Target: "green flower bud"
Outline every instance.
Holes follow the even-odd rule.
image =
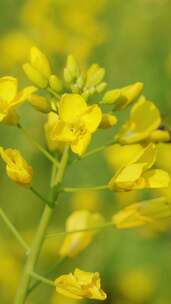
[[[87,73],[86,88],[94,86],[96,86],[103,80],[105,73],[105,69],[100,67],[98,64],[92,64],[88,70]]]
[[[72,55],[69,55],[67,59],[66,68],[65,66],[64,73],[64,77],[65,81],[70,83],[71,82],[72,82],[79,77],[80,71],[79,72],[79,67],[76,61]]]
[[[60,92],[62,89],[62,84],[60,79],[55,75],[51,75],[49,78],[49,84],[51,89],[57,92]]]
[[[100,84],[96,86],[96,89],[97,93],[102,93],[105,89],[107,85],[107,83],[105,82],[104,82],[100,83]]]

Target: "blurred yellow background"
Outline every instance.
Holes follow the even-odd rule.
[[[145,86],[144,92],[149,99],[154,101],[160,109],[164,120],[170,125],[171,121],[171,39],[170,30],[171,0],[131,0],[127,1],[111,0],[94,0],[88,1],[72,0],[0,0],[0,72],[1,76],[9,75],[19,77],[20,85],[29,84],[22,70],[22,65],[28,58],[31,45],[36,45],[47,55],[57,74],[62,76],[62,67],[68,54],[73,54],[83,68],[94,61],[106,68],[109,88],[116,88],[137,81],[143,82]],[[171,304],[171,292],[170,288],[171,272],[171,243],[170,232],[171,222],[163,223],[161,231],[142,230],[120,231],[106,230],[97,235],[93,243],[77,257],[64,261],[60,266],[57,273],[63,273],[71,271],[76,267],[89,271],[100,271],[104,288],[108,294],[108,299],[103,303],[118,304]],[[40,218],[43,207],[42,203],[28,190],[18,187],[9,180],[4,173],[4,167],[1,162],[0,179],[1,188],[0,195],[0,204],[26,240],[31,241]],[[72,210],[85,209],[101,211],[109,220],[114,211],[121,207],[142,198],[153,197],[158,191],[149,194],[146,190],[144,195],[134,192],[115,195],[111,193],[83,193],[79,195],[62,195],[51,225],[50,230],[64,230],[64,222]],[[65,180],[66,185],[79,186],[90,184],[103,184],[124,161],[137,151],[139,147],[134,147],[135,151],[115,146],[111,153],[105,152],[89,158],[71,166]],[[14,298],[24,262],[24,256],[22,251],[0,219],[0,303],[5,304],[13,303]],[[0,130],[1,145],[5,147],[19,148],[28,161],[33,166],[34,172],[33,182],[37,190],[46,195],[49,187],[48,183],[50,176],[50,163],[14,128],[1,125]],[[34,111],[26,105],[22,109],[22,124],[27,127],[37,140],[45,146],[43,126],[45,120],[44,115]],[[51,293],[51,288],[41,285],[28,299],[28,304],[56,303],[75,304],[75,301]],[[46,240],[39,267],[41,271],[46,269],[58,259],[58,250],[62,237],[55,237]],[[171,144],[160,144],[158,148],[158,164],[171,173]],[[111,131],[106,131],[101,135],[97,134],[90,148],[100,145],[112,136]],[[162,192],[171,200],[171,187]],[[83,303],[96,303],[96,301],[83,301]]]

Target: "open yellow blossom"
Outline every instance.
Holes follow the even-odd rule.
[[[61,248],[59,252],[60,256],[66,256],[73,257],[75,256],[85,249],[91,242],[93,238],[93,237],[96,233],[95,229],[94,231],[81,232],[69,234],[66,236],[64,240]],[[100,226],[104,221],[103,217],[98,213],[91,213],[90,211],[86,210],[80,210],[73,212],[68,218],[66,222],[66,232],[91,228],[98,226]]]
[[[65,144],[64,142],[56,141],[52,139],[52,133],[54,128],[58,122],[58,115],[53,112],[50,112],[47,116],[47,121],[44,125],[44,129],[46,142],[48,149],[53,152],[53,151],[57,151],[62,152],[65,146]]]
[[[32,171],[32,167],[28,165],[26,161],[23,158],[18,150],[12,149],[3,149],[1,146],[0,149],[0,155],[6,164],[6,171],[9,178],[14,181],[19,185],[29,187],[31,184],[32,180],[32,176],[33,172]]]
[[[49,78],[51,74],[51,71],[49,63],[47,57],[36,47],[32,47],[30,53],[30,62],[26,63],[23,65],[23,69],[28,78],[36,85],[39,87],[44,88],[46,88],[48,85]]]
[[[106,104],[110,104],[114,105],[114,110],[121,110],[125,108],[131,103],[137,99],[141,93],[143,89],[143,83],[139,82],[138,82],[131,85],[118,89],[111,90],[106,92],[103,98],[103,102],[102,103]]]
[[[16,107],[26,100],[30,95],[36,91],[36,88],[32,86],[29,86],[18,92],[18,83],[16,78],[8,76],[4,77],[1,77],[0,80],[0,122],[3,122],[9,124],[16,124],[18,121],[18,117],[16,113],[15,112]]]
[[[116,137],[117,140],[123,144],[130,144],[135,143],[146,140],[161,141],[166,141],[170,138],[169,133],[164,130],[160,130],[160,134],[156,134],[156,130],[160,127],[161,122],[161,118],[159,110],[153,102],[149,101],[143,96],[142,96],[132,108],[130,114],[130,116],[127,122],[123,125],[121,129],[118,133]],[[153,132],[155,132],[154,134],[153,136]]]
[[[84,298],[100,300],[105,300],[107,296],[105,292],[101,289],[100,276],[98,272],[93,273],[89,272],[86,272],[79,269],[75,269],[74,274],[70,273],[59,277],[55,280],[56,291],[61,294],[74,299],[84,299]]]
[[[159,198],[148,200],[133,204],[127,207],[126,207],[117,213],[113,216],[112,220],[115,226],[120,229],[139,227],[149,224],[157,223],[157,221],[170,217],[171,217],[171,207],[168,202],[166,198],[162,197],[159,197]]]
[[[83,97],[77,94],[64,94],[61,99],[59,103],[59,118],[53,131],[52,140],[63,142],[70,144],[72,151],[77,154],[80,155],[84,154],[90,142],[92,135],[97,129],[101,121],[102,116],[101,109],[95,104],[91,106],[88,106]]]
[[[109,188],[114,191],[128,191],[136,189],[153,188],[164,188],[168,186],[170,181],[170,177],[169,177],[168,173],[160,169],[151,169],[151,168],[156,160],[156,146],[152,143],[140,152],[138,156],[126,165],[120,168],[116,173],[109,183]]]

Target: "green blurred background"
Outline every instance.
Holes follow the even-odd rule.
[[[158,105],[165,120],[169,123],[171,106],[171,41],[170,30],[171,0],[131,0],[127,1],[111,0],[93,0],[89,1],[73,0],[0,0],[0,76],[9,75],[18,77],[21,86],[29,83],[22,72],[22,64],[28,59],[30,46],[36,45],[47,55],[55,71],[62,76],[62,67],[66,59],[66,55],[72,53],[83,67],[95,62],[105,67],[107,72],[106,77],[110,88],[116,88],[137,81],[144,81],[146,95]],[[171,303],[171,292],[170,288],[171,272],[171,242],[169,224],[165,230],[160,233],[139,230],[123,231],[106,230],[100,233],[89,247],[77,257],[65,262],[59,267],[57,274],[67,273],[77,267],[87,271],[99,271],[101,275],[103,288],[108,294],[108,298],[104,303],[127,304],[167,304]],[[41,202],[29,191],[17,186],[6,177],[4,167],[1,163],[0,178],[1,189],[0,196],[1,206],[25,238],[30,242],[38,225],[43,206]],[[0,304],[13,304],[15,294],[25,259],[22,251],[4,224],[0,220]],[[33,185],[44,195],[48,194],[51,165],[47,160],[35,150],[33,146],[14,128],[0,125],[1,146],[18,148],[33,167],[34,171]],[[65,185],[76,186],[103,184],[114,173],[105,156],[102,153],[70,166],[65,179]],[[143,197],[142,193],[117,197],[110,193],[106,192],[87,203],[88,208],[99,210],[108,220],[117,208]],[[46,119],[45,115],[36,112],[26,105],[20,110],[22,124],[27,127],[38,141],[45,145],[43,130],[43,125]],[[82,208],[82,202],[76,204],[69,195],[62,195],[49,230],[63,230],[65,219],[76,208]],[[59,303],[70,304],[75,302],[53,295],[51,288],[40,286],[30,297],[27,303],[41,304],[46,303],[52,304]],[[38,270],[43,271],[58,259],[58,250],[61,238],[57,237],[46,241]],[[170,145],[162,145],[158,161],[164,168],[171,171],[170,156],[171,149]],[[100,145],[112,137],[114,131],[105,131],[95,137],[89,149],[96,146]],[[154,195],[146,192],[145,196],[150,197]],[[96,303],[96,301],[85,301],[85,303]],[[171,194],[168,188],[167,195]],[[116,152],[115,158],[119,157]]]

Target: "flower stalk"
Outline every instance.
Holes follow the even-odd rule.
[[[15,301],[15,304],[24,304],[27,294],[27,292],[31,279],[30,273],[34,272],[35,266],[38,260],[42,247],[47,229],[52,216],[54,211],[54,208],[52,208],[47,205],[46,205],[43,212],[36,234],[31,247],[31,251],[26,262],[22,280],[17,293]],[[60,184],[62,181],[65,171],[68,159],[68,147],[66,147],[63,153],[58,171],[56,177],[56,185]],[[54,188],[52,188],[52,191],[54,191]]]
[[[28,254],[30,250],[29,246],[27,244],[22,237],[18,231],[9,219],[3,210],[0,207],[0,216],[9,229],[12,233],[23,248],[25,250],[26,254]]]

